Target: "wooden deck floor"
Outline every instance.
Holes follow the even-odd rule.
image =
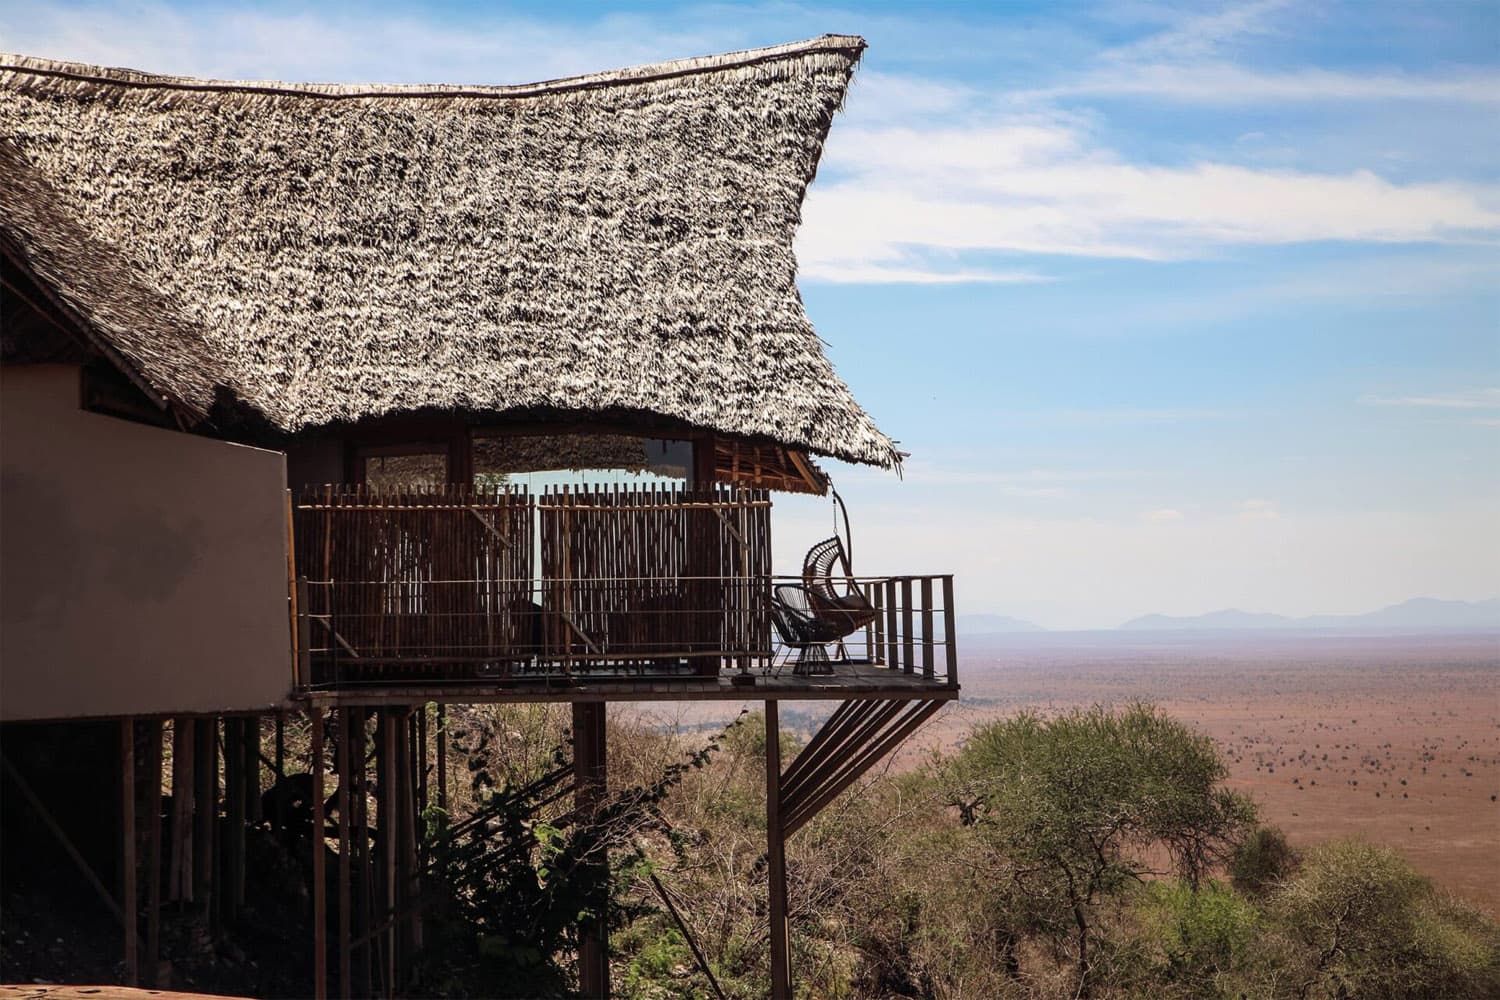
[[[731,674],[722,673],[716,678],[605,677],[585,675],[524,678],[483,683],[453,682],[439,684],[409,683],[312,690],[304,696],[315,706],[401,704],[421,702],[476,703],[627,701],[845,700],[858,698],[955,700],[959,692],[958,684],[865,664],[835,664],[832,675],[810,676],[793,675],[790,666],[775,674],[753,673],[754,685],[735,685]]]

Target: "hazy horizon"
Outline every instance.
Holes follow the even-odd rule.
[[[826,462],[851,510],[858,573],[956,573],[961,612],[1008,614],[1051,628],[1109,628],[1141,614],[1193,615],[1230,607],[1295,616],[1362,613],[1419,596],[1478,601],[1500,595],[1500,156],[1500,69],[1496,5],[1264,1],[1217,4],[934,4],[914,13],[897,4],[489,4],[233,5],[177,2],[0,3],[0,49],[203,77],[512,83],[838,32],[862,33],[871,44],[809,195],[797,245],[804,302],[840,373],[882,427],[912,453],[903,477]],[[777,498],[778,568],[790,569],[835,523],[827,500]]]

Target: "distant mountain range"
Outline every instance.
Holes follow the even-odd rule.
[[[1254,613],[1230,609],[1194,616],[1145,615],[1126,622],[1118,628],[1131,631],[1192,630],[1328,629],[1394,629],[1445,630],[1500,629],[1500,598],[1473,602],[1427,598],[1416,598],[1369,613],[1354,615],[1321,615],[1297,618],[1267,613]]]
[[[1473,602],[1427,598],[1416,598],[1364,614],[1296,617],[1229,609],[1193,616],[1145,615],[1123,623],[1113,631],[1226,631],[1332,629],[1355,630],[1500,630],[1500,598]],[[1049,630],[1030,621],[1000,614],[959,615],[955,623],[960,634],[975,636],[1015,633],[1041,633]]]
[[[1040,632],[1048,630],[1032,622],[1004,615],[990,614],[959,615],[956,620],[956,627],[960,633],[971,635],[1005,633]]]

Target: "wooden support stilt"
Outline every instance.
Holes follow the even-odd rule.
[[[416,724],[414,761],[417,786],[417,812],[419,819],[425,812],[429,803],[429,787],[427,763],[429,731],[427,705],[422,705],[415,712]]]
[[[214,883],[216,855],[215,849],[217,817],[218,779],[217,756],[217,720],[213,717],[195,719],[193,775],[196,787],[194,798],[195,811],[193,897],[201,917],[213,925],[215,916]]]
[[[351,912],[351,855],[352,769],[350,757],[351,730],[355,717],[361,714],[358,709],[341,708],[338,713],[336,763],[338,774],[339,888],[338,914],[339,928],[338,952],[339,966],[339,995],[346,1000],[352,997]]]
[[[770,925],[770,964],[772,1000],[791,1000],[792,990],[786,880],[785,839],[781,818],[781,771],[778,708],[777,701],[769,700],[765,704],[766,782],[767,808],[768,910]]]
[[[420,904],[421,886],[419,859],[418,810],[419,798],[417,776],[420,772],[424,755],[420,743],[408,742],[402,758],[404,769],[402,784],[401,813],[403,824],[403,850],[401,861],[404,870],[402,908],[408,915],[406,919],[406,947],[403,951],[403,966],[409,970],[411,959],[422,947],[423,929]],[[415,737],[423,729],[418,724],[417,713],[408,710],[405,731],[408,737]],[[425,709],[416,710],[425,714]]]
[[[285,778],[285,712],[277,712],[275,722],[274,748],[275,758],[276,781],[280,781]],[[276,830],[284,832],[286,827],[284,795],[276,795],[275,800],[275,814],[273,818]]]
[[[254,826],[258,826],[264,818],[262,808],[261,767],[262,729],[260,716],[253,716],[245,719],[245,737],[244,752],[246,785],[245,790],[246,797],[245,806],[247,821]]]
[[[436,764],[438,788],[438,807],[447,812],[448,806],[447,741],[448,743],[446,708],[445,704],[439,703],[437,710]]]
[[[121,909],[123,917],[125,978],[125,986],[139,986],[139,958],[137,946],[139,897],[137,878],[136,782],[135,731],[134,718],[121,720],[121,798],[122,885],[121,898]]]
[[[574,763],[575,771],[575,807],[585,823],[592,821],[594,812],[602,803],[607,790],[607,752],[605,738],[606,705],[602,702],[574,702],[573,709]],[[591,999],[609,997],[609,973],[607,931],[608,883],[608,859],[601,848],[588,854],[594,884],[589,895],[589,906],[596,914],[579,928],[579,989],[581,995]]]
[[[410,921],[401,916],[409,910],[411,878],[409,860],[411,853],[411,790],[410,749],[411,718],[408,709],[395,709],[390,718],[392,739],[391,774],[392,779],[390,836],[393,908],[388,918],[393,921],[394,959],[393,983],[398,994],[405,988],[409,956],[413,945]]]
[[[315,708],[310,713],[310,752],[309,769],[312,779],[312,828],[311,833],[313,894],[314,974],[314,1000],[327,1000],[326,882],[325,863],[326,847],[324,837],[325,827],[324,804],[325,799],[324,776],[324,735],[322,710]]]
[[[173,722],[173,768],[172,781],[173,811],[171,852],[169,860],[168,898],[173,901],[191,901],[193,897],[193,873],[195,869],[193,854],[194,801],[196,788],[193,767],[196,754],[195,720],[178,716]]]
[[[395,777],[395,743],[397,723],[393,710],[382,710],[378,716],[377,793],[377,813],[381,868],[379,881],[381,922],[387,925],[380,936],[383,953],[382,974],[383,996],[395,997],[397,935],[395,922],[385,920],[383,914],[395,913],[397,880],[395,866],[398,853],[397,836]]]
[[[225,898],[227,914],[235,916],[244,905],[246,890],[246,865],[245,861],[247,812],[246,807],[248,779],[245,754],[248,720],[243,718],[226,718],[224,725],[225,744],[226,828],[224,852],[226,856],[226,887]]]
[[[159,718],[145,722],[147,755],[145,765],[146,792],[147,880],[147,916],[146,965],[149,979],[153,986],[160,986],[160,911],[162,899],[162,797],[163,723]]]
[[[353,813],[355,848],[354,860],[357,864],[357,876],[354,881],[355,904],[353,934],[362,942],[359,948],[360,959],[357,967],[359,996],[373,996],[372,984],[374,977],[371,946],[367,938],[371,924],[370,912],[374,896],[368,811],[369,793],[367,766],[367,736],[368,709],[357,708],[351,712],[354,725],[350,750],[355,777]]]

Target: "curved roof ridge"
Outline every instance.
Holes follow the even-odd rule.
[[[514,99],[615,86],[647,83],[697,74],[747,68],[834,52],[855,61],[867,46],[861,36],[826,34],[815,38],[720,54],[685,58],[531,83],[505,85],[294,83],[278,81],[243,81],[207,79],[149,73],[128,68],[108,67],[0,51],[0,76],[30,75],[78,84],[112,85],[135,88],[312,97],[334,100],[357,98],[453,98],[457,97]]]
[[[800,300],[793,243],[806,189],[865,43],[854,35],[823,38],[518,87],[479,88],[322,84],[294,88],[206,82],[0,55],[0,136],[37,184],[0,183],[0,230],[101,336],[116,345],[163,397],[223,407],[227,418],[286,432],[404,412],[653,414],[703,429],[884,467],[899,466],[902,455],[836,374]]]

